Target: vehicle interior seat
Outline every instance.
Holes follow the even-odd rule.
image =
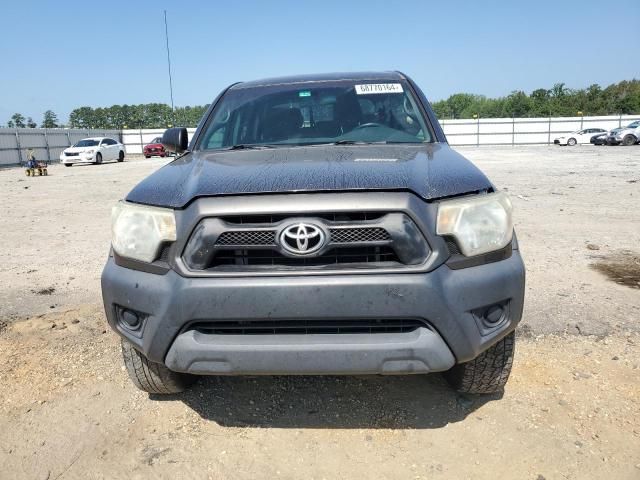
[[[265,117],[263,122],[262,133],[263,141],[279,141],[297,137],[303,124],[304,118],[299,108],[289,108],[287,109],[277,109]]]

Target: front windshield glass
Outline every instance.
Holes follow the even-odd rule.
[[[98,146],[99,142],[99,140],[87,139],[83,139],[85,140],[81,140],[74,145],[72,146],[77,147],[87,147]]]
[[[432,137],[420,110],[406,83],[400,82],[382,84],[363,81],[338,81],[334,82],[311,82],[252,87],[236,87],[227,92],[216,107],[214,114],[196,148],[203,149],[223,149],[241,145],[257,146],[302,145],[341,143],[415,143],[432,142]]]

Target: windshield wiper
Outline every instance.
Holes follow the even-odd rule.
[[[275,147],[271,145],[261,144],[237,144],[227,148],[227,150],[234,150],[255,149],[260,149],[275,148]]]
[[[330,144],[333,145],[366,145],[385,144],[389,142],[383,141],[369,141],[371,142],[363,141],[343,140],[339,140],[332,143]]]

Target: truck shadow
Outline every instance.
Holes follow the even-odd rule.
[[[395,428],[426,429],[439,428],[462,420],[489,401],[500,399],[503,393],[485,396],[456,394],[438,375],[386,376],[342,376],[338,377],[306,376],[228,377],[203,377],[188,391],[180,395],[166,396],[151,395],[152,400],[167,401],[181,400],[203,418],[227,427],[356,429],[360,428],[383,429]]]

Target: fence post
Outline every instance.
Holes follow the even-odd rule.
[[[68,143],[69,148],[71,146],[70,135],[69,131],[67,128],[66,135]]]
[[[139,153],[143,154],[143,143],[142,130],[140,127],[139,131],[140,139],[140,144],[141,152]]]
[[[17,146],[18,152],[19,162],[22,163],[23,163],[23,157],[21,145],[20,141],[20,137],[17,128],[15,132]]]
[[[548,145],[552,144],[551,143],[551,116],[549,116],[548,123]]]
[[[621,119],[622,115],[623,114],[619,113],[619,128],[621,128]]]
[[[480,144],[480,131],[479,133],[480,127],[480,116],[478,113],[477,118],[477,146],[481,145]]]
[[[516,145],[515,144],[515,118],[513,114],[512,115],[512,146]]]
[[[44,129],[44,136],[47,153],[47,157],[48,161],[51,161],[51,155],[50,148],[48,140],[47,129]]]

